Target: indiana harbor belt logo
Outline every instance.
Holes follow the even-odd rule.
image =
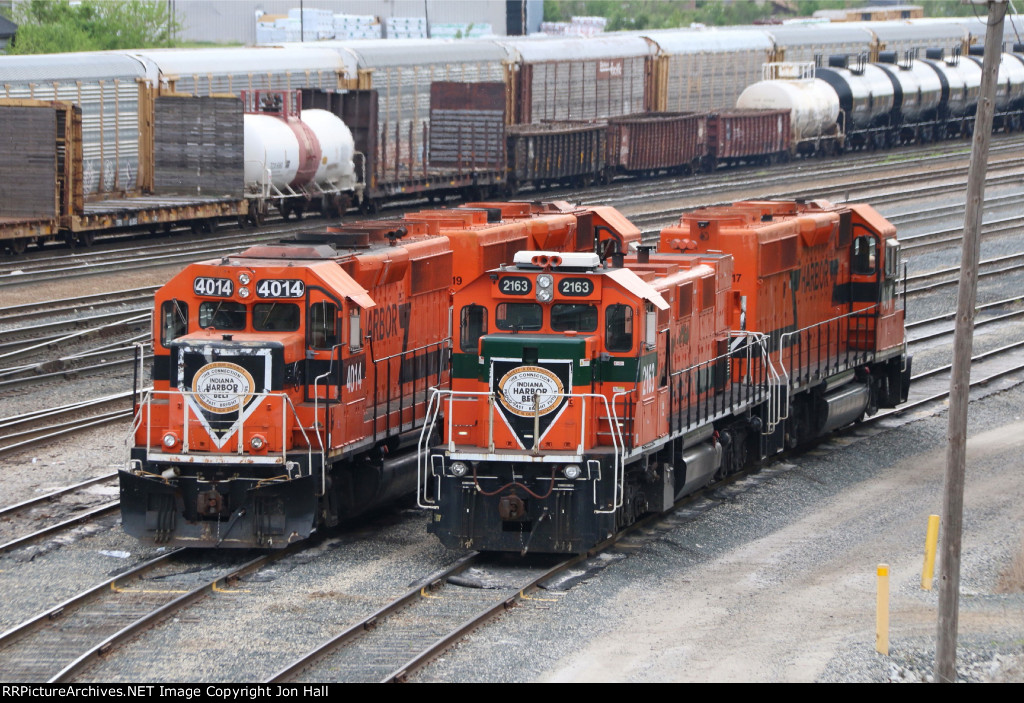
[[[566,406],[567,402],[566,393],[571,392],[572,384],[572,362],[559,360],[540,360],[545,366],[523,365],[521,360],[503,359],[493,359],[491,387],[498,401],[497,408],[522,448],[532,447],[534,443],[534,432],[538,430],[539,440],[543,438]]]
[[[192,385],[196,400],[203,409],[216,414],[235,412],[247,406],[252,397],[255,383],[251,374],[239,365],[226,362],[213,362],[204,366],[195,374]]]

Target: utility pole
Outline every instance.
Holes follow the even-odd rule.
[[[956,677],[956,657],[966,439],[974,317],[977,287],[977,272],[980,256],[980,232],[988,151],[993,119],[996,80],[1002,55],[1002,39],[1007,0],[986,0],[989,9],[984,49],[982,82],[975,122],[968,179],[951,380],[943,509],[944,528],[942,539],[937,640],[934,678],[935,682],[954,682]]]

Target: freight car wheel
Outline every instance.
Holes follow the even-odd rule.
[[[11,239],[9,244],[7,245],[10,249],[10,253],[16,256],[22,256],[29,247],[29,237],[25,236],[20,236],[15,239]]]
[[[95,239],[95,234],[90,231],[84,231],[77,234],[77,244],[85,248],[91,247]]]
[[[265,220],[266,214],[265,203],[257,203],[249,211],[248,218],[253,227],[258,228],[262,226]]]

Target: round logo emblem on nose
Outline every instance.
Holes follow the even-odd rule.
[[[536,413],[544,415],[554,410],[558,405],[564,390],[562,382],[555,374],[541,367],[531,366],[513,368],[500,379],[498,386],[501,392],[500,401],[504,407],[512,413],[521,416],[532,416]]]
[[[212,413],[223,414],[238,411],[245,407],[252,397],[255,384],[253,377],[243,367],[227,362],[213,362],[202,367],[194,376],[192,387],[196,400],[201,407]]]

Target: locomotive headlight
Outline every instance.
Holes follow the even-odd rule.
[[[250,292],[248,288],[246,287],[241,287],[238,291],[238,295],[242,298],[246,298],[249,296]]]
[[[462,477],[467,473],[468,469],[467,465],[463,462],[459,461],[455,461],[450,466],[450,470],[453,476],[458,477]]]
[[[245,285],[249,284],[250,280],[250,276],[246,273],[241,273],[238,278],[240,284]]]
[[[581,469],[579,465],[573,464],[568,464],[563,469],[563,473],[566,478],[570,480],[574,480],[580,477],[581,473]]]
[[[177,444],[178,440],[177,436],[173,432],[169,432],[164,435],[162,440],[165,447],[169,448],[173,448]]]
[[[548,302],[552,300],[553,296],[553,279],[551,275],[547,274],[539,274],[536,280],[537,283],[536,298],[539,302]]]
[[[266,441],[264,437],[260,435],[254,435],[250,441],[250,445],[253,450],[258,451],[262,450],[266,445]]]

